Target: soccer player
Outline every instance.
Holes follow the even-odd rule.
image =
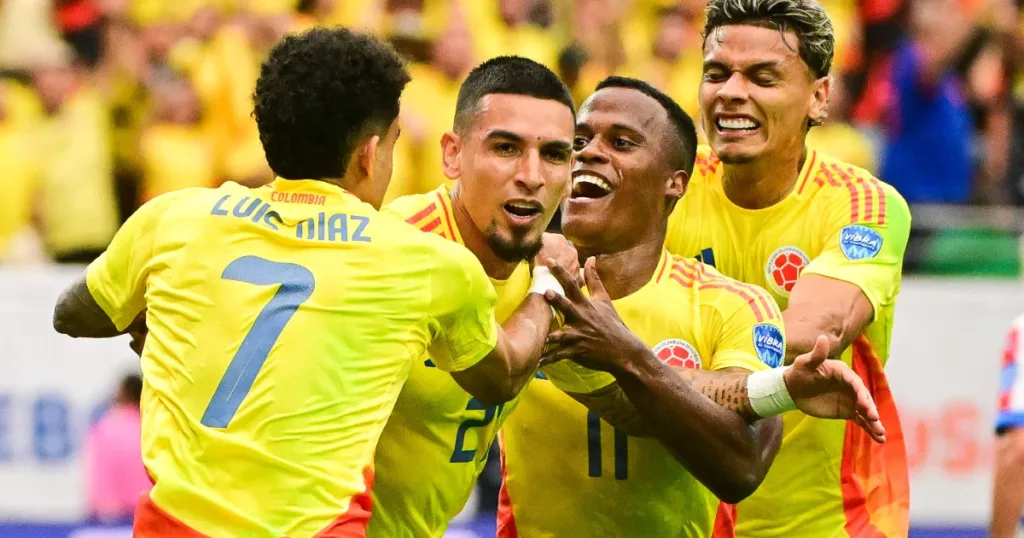
[[[894,307],[901,281],[902,261],[909,234],[910,216],[906,203],[894,189],[868,172],[805,147],[807,130],[826,120],[834,39],[831,22],[822,7],[814,0],[710,0],[706,9],[703,76],[699,90],[703,127],[711,147],[701,147],[688,189],[670,219],[666,248],[675,255],[696,256],[729,277],[766,288],[782,310],[788,338],[785,362],[812,349],[819,334],[829,335],[829,356],[851,365],[870,389],[888,433],[885,445],[875,443],[852,423],[819,420],[798,412],[785,414],[783,446],[760,489],[736,507],[738,537],[818,538],[824,536],[908,536],[909,489],[906,453],[896,409],[883,369],[888,358]]]
[[[516,395],[515,371],[534,368],[537,358],[514,348],[494,320],[495,293],[478,261],[463,246],[419,231],[397,218],[377,212],[389,181],[401,91],[410,78],[395,50],[374,38],[339,29],[316,29],[281,40],[264,63],[255,89],[255,117],[269,165],[279,177],[269,185],[253,190],[230,182],[217,189],[186,189],[155,198],[126,222],[104,254],[61,296],[53,317],[56,330],[75,337],[110,337],[126,331],[138,334],[142,311],[148,331],[141,361],[145,381],[142,402],[142,458],[155,484],[150,495],[141,497],[135,520],[135,536],[245,536],[256,537],[363,536],[368,518],[373,450],[412,364],[430,351],[434,364],[480,401],[494,406]]]
[[[451,188],[443,187],[429,193],[398,198],[383,209],[425,231],[466,246],[483,265],[497,293],[496,318],[511,336],[525,330],[528,342],[542,343],[552,319],[551,309],[540,294],[531,294],[531,261],[542,247],[542,235],[559,204],[568,193],[575,112],[570,92],[554,73],[537,62],[519,57],[496,57],[476,67],[463,82],[457,99],[453,130],[444,134],[441,143],[445,175],[455,182]],[[502,405],[486,405],[472,397],[430,359],[416,361],[376,449],[376,482],[373,489],[373,515],[367,531],[370,537],[441,536],[469,498],[498,429],[515,406],[515,400]],[[535,368],[522,372],[521,383],[533,377]]]
[[[999,408],[996,420],[997,447],[990,533],[990,538],[1017,538],[1024,506],[1024,426],[1024,343],[1024,315],[1014,320],[1007,338],[1002,360],[1002,371],[999,396]]]
[[[568,273],[555,266],[566,292],[564,300],[548,295],[570,325],[548,337],[547,361],[570,358],[587,367],[615,372],[617,385],[591,392],[580,392],[551,374],[552,383],[537,380],[523,391],[517,412],[509,417],[503,431],[504,479],[499,517],[499,536],[681,536],[706,538],[711,534],[719,499],[739,500],[752,492],[767,472],[779,440],[779,419],[763,420],[795,405],[824,417],[847,418],[858,412],[881,441],[884,437],[865,387],[845,364],[826,364],[826,339],[789,369],[767,370],[782,363],[785,347],[781,313],[764,290],[729,279],[694,259],[668,255],[663,246],[669,214],[686,187],[697,147],[694,124],[675,102],[642,81],[611,76],[581,108],[574,140],[576,154],[571,195],[562,207],[562,230],[584,257],[597,256],[596,271],[603,275],[604,286],[595,278],[595,263],[588,262],[588,281],[598,309],[579,292]],[[598,418],[617,410],[630,402],[641,416],[611,431]],[[561,388],[592,408],[591,412],[557,389]],[[655,438],[628,438],[628,432]]]

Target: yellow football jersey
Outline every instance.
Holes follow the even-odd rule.
[[[467,249],[380,213],[339,187],[319,180],[279,180],[254,190],[230,182],[217,189],[188,188],[161,196],[143,206],[121,229],[107,251],[87,269],[89,291],[118,328],[124,328],[145,308],[149,332],[141,363],[145,381],[142,403],[142,458],[156,485],[136,516],[137,536],[245,536],[254,537],[363,536],[367,519],[374,447],[413,363],[430,351],[437,368],[452,372],[470,367],[492,350],[497,338],[494,292],[481,266]]]
[[[442,536],[449,523],[464,507],[485,464],[489,449],[507,415],[516,405],[516,400],[494,407],[485,407],[467,393],[447,374],[438,370],[430,357],[415,362],[378,444],[375,461],[376,479],[372,494],[373,516],[368,527],[368,536],[386,538]],[[423,230],[461,244],[462,240],[453,216],[450,193],[445,186],[431,192],[397,198],[382,210],[394,214]],[[529,263],[523,262],[507,280],[491,280],[497,295],[496,319],[503,323],[527,297],[531,281]]]
[[[518,410],[507,419],[500,438],[503,457],[503,484],[499,503],[498,537],[503,538],[550,536],[637,536],[706,538],[710,535],[720,501],[676,461],[659,442],[651,438],[632,438],[614,429],[548,381],[536,379],[522,394]],[[754,371],[779,365],[784,357],[784,336],[779,310],[764,290],[723,277],[717,271],[692,259],[674,257],[665,252],[653,276],[643,288],[612,303],[625,325],[655,351],[659,358],[672,367],[717,370],[736,367]]]
[[[852,422],[814,419],[795,411],[784,415],[784,436],[781,450],[760,489],[737,507],[737,535],[763,537],[884,536],[893,538],[907,536],[909,493],[906,454],[899,420],[883,369],[889,354],[895,300],[900,288],[902,261],[909,234],[910,216],[907,204],[896,191],[867,172],[813,150],[809,151],[793,192],[773,207],[751,211],[729,202],[722,189],[723,165],[707,147],[701,147],[689,186],[671,217],[666,247],[676,255],[697,256],[731,278],[767,288],[781,309],[787,308],[789,294],[800,274],[816,274],[857,284],[874,307],[874,320],[841,358],[857,372],[871,390],[887,432],[887,443],[879,445]]]

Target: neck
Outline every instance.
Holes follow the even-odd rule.
[[[485,235],[474,223],[462,203],[459,194],[458,183],[452,190],[451,195],[455,224],[463,240],[464,245],[472,252],[481,264],[490,278],[498,280],[504,280],[510,277],[520,262],[516,261],[508,261],[501,258],[492,250]]]
[[[594,249],[578,248],[581,266],[585,263],[586,259],[592,256],[596,256],[596,268],[603,284],[611,299],[613,300],[628,296],[641,288],[650,281],[656,270],[663,251],[664,239],[664,234],[649,240],[645,240],[624,250],[613,253],[604,253]]]
[[[726,164],[724,168],[723,189],[727,197],[736,205],[746,209],[761,209],[769,207],[783,200],[793,189],[798,179],[807,151],[802,149],[798,152],[788,152],[782,155],[766,155],[753,162],[740,164]]]

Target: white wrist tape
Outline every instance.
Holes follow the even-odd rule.
[[[774,416],[796,409],[794,402],[785,383],[784,374],[788,367],[784,367],[751,373],[747,379],[747,390],[752,409],[762,418]]]
[[[548,267],[544,266],[534,266],[531,286],[528,293],[536,293],[542,295],[548,290],[552,290],[557,294],[564,297],[565,295],[564,289],[553,275]]]

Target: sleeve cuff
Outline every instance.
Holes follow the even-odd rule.
[[[728,368],[738,368],[752,372],[760,371],[770,369],[769,367],[754,355],[737,350],[731,350],[716,354],[710,366],[710,371],[716,371]]]
[[[569,360],[563,360],[544,367],[540,370],[556,387],[565,392],[579,394],[588,394],[606,387],[615,382],[615,378],[610,373],[587,369]]]
[[[862,283],[858,282],[852,276],[858,273],[857,271],[851,271],[851,276],[847,276],[845,271],[840,270],[836,271],[826,271],[818,270],[810,266],[802,272],[801,275],[810,274],[816,274],[823,277],[830,278],[848,283],[855,286],[860,289],[871,305],[873,310],[871,322],[877,321],[880,312],[882,308],[881,301],[879,297],[869,291]]]
[[[95,267],[94,262],[86,268],[86,284],[88,291],[96,303],[110,319],[119,331],[123,331],[134,320],[134,316],[128,319],[122,319],[124,318],[99,290],[102,290],[106,284],[102,276],[98,274],[99,270]]]

